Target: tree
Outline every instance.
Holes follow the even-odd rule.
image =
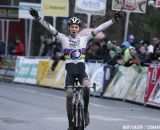
[[[147,10],[145,14],[141,14],[133,13],[130,18],[130,25],[129,29],[131,33],[132,30],[132,33],[136,34],[138,36],[146,39],[149,40],[154,36],[152,35],[157,35],[160,31],[160,10],[157,8],[150,6],[149,7],[148,5]]]

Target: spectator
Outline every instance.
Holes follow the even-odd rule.
[[[45,56],[52,57],[53,55],[53,46],[56,42],[55,38],[54,41],[50,38],[46,39],[42,42],[42,44],[40,50],[40,56]]]
[[[113,58],[113,62],[114,61],[112,65],[115,67],[117,67],[121,65],[125,65],[124,64],[123,56],[121,55],[117,55]]]
[[[131,46],[129,42],[128,41],[124,41],[121,46],[122,51],[122,55],[124,55],[125,50]]]
[[[112,58],[114,58],[116,54],[116,49],[112,42],[110,41],[108,41],[107,44],[107,48],[109,51],[109,56]]]
[[[104,62],[110,65],[114,65],[115,63],[115,61],[113,60],[116,55],[116,49],[114,47],[112,42],[110,41],[108,41],[107,44],[106,48],[107,47],[106,49],[106,53],[104,55]]]
[[[127,37],[127,41],[132,45],[134,44],[135,38],[133,34],[129,34]]]
[[[64,57],[62,49],[62,45],[57,41],[57,38],[56,41],[54,41],[52,48],[53,48],[52,51],[53,49],[53,54],[51,58],[54,60],[54,61],[51,67],[51,70],[54,71],[56,66],[57,65],[59,60],[65,60]]]
[[[112,48],[110,52],[110,55],[111,59],[109,64],[113,66],[118,67],[119,65],[123,65],[124,63],[122,53],[122,49],[118,44],[116,40],[112,40],[113,47]]]
[[[131,46],[129,42],[127,41],[125,41],[122,43],[122,47],[127,48],[129,48]]]
[[[104,39],[100,41],[96,41],[99,43],[99,47],[97,49],[95,54],[97,59],[100,60],[102,60],[103,63],[104,55],[105,54],[107,49],[106,48],[106,44],[107,42],[105,37]]]
[[[143,66],[149,66],[150,61],[151,63],[150,59],[150,55],[149,55],[145,46],[141,46],[140,51],[138,54],[138,57],[140,61],[140,64]]]
[[[19,56],[24,56],[24,51],[25,53],[24,48],[24,44],[23,43],[18,36],[15,36],[14,41],[14,43],[12,43],[16,46],[14,47],[13,45],[14,49],[10,52],[14,55]]]
[[[55,60],[64,60],[63,50],[62,49],[62,44],[61,46],[60,42],[57,41],[57,38],[56,40],[53,44],[53,54],[52,59]]]
[[[148,55],[153,53],[154,46],[151,44],[146,40],[143,40],[140,42],[142,46],[144,46],[147,52],[145,52],[149,54]]]
[[[152,57],[154,61],[160,62],[160,40],[158,36],[154,36],[152,40],[153,42],[154,48]]]
[[[87,52],[86,58],[87,62],[89,60],[97,60],[99,57],[98,50],[100,46],[100,43],[97,41],[91,41],[93,42],[92,45],[90,45]]]
[[[135,47],[136,51],[138,51],[138,53],[141,45],[137,42],[135,40],[135,36],[133,34],[129,34],[127,38],[127,40],[130,44],[131,46]]]
[[[118,41],[115,39],[113,39],[112,42],[114,46],[118,46]]]
[[[113,48],[115,49],[116,53],[121,55],[122,53],[122,49],[119,45],[117,41],[118,40],[112,40]]]
[[[140,60],[139,60],[137,52],[135,48],[136,47],[131,46],[125,50],[124,55],[124,63],[125,61],[124,65],[126,66],[130,66],[134,64],[140,64]]]
[[[9,44],[8,45],[8,51],[9,55],[13,55],[12,51],[13,51],[16,45],[16,40],[18,37],[19,36],[15,36],[13,39],[13,41]]]

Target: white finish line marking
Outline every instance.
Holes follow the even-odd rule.
[[[109,122],[118,121],[118,122],[121,121],[130,121],[122,118],[118,118],[108,117],[96,115],[91,115],[91,118],[94,119],[101,120]]]
[[[44,119],[47,119],[45,120],[56,122],[68,122],[67,118],[63,117],[48,117]]]
[[[160,122],[160,119],[155,117],[145,116],[127,116],[128,118],[137,119],[143,119],[151,121],[153,121],[153,120],[157,122]]]
[[[23,88],[17,88],[15,89],[20,90],[24,92],[35,93],[39,93],[37,91],[33,90],[31,90]]]
[[[39,93],[39,94],[50,97],[54,97],[54,98],[66,100],[66,98],[59,96],[49,94],[43,93]]]
[[[18,90],[26,92],[40,94],[46,96],[55,98],[59,99],[66,100],[65,95],[64,97],[50,94],[45,93],[36,91],[37,90],[31,90],[24,88],[15,88]],[[118,108],[112,107],[110,107],[98,104],[92,103],[90,101],[90,105],[96,107],[106,109],[115,109],[113,108],[117,109]],[[142,110],[144,109],[138,108],[132,108],[135,110]],[[130,108],[120,108],[119,109],[127,110]]]
[[[91,117],[90,118],[94,120],[99,120],[109,122],[123,122],[130,121],[125,119],[119,118],[108,117],[96,115],[91,115]],[[56,122],[67,122],[68,121],[66,117],[45,117],[47,118],[43,118],[46,120]]]

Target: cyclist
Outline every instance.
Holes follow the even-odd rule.
[[[66,66],[66,77],[65,81],[66,91],[66,105],[68,120],[69,126],[68,130],[73,130],[72,115],[72,106],[73,92],[72,87],[74,83],[74,79],[73,74],[78,74],[80,83],[84,86],[84,90],[83,88],[84,93],[83,97],[84,103],[85,126],[89,125],[89,114],[88,110],[89,100],[89,87],[88,89],[89,84],[89,80],[88,76],[85,71],[85,63],[84,65],[85,57],[86,46],[88,42],[88,41],[101,31],[102,31],[110,26],[115,22],[117,21],[123,16],[124,12],[120,11],[117,11],[112,19],[100,25],[91,32],[88,33],[82,36],[79,36],[78,33],[79,33],[82,22],[79,18],[75,17],[71,17],[68,21],[68,26],[69,36],[67,36],[59,32],[52,26],[39,16],[38,12],[34,9],[32,7],[29,11],[30,13],[35,19],[37,21],[45,28],[54,36],[61,42],[64,53],[65,60]]]

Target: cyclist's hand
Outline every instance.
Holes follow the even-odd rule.
[[[32,8],[31,9],[30,7],[29,12],[36,20],[40,20],[40,18],[37,10],[36,10]]]
[[[120,18],[124,15],[124,11],[120,10],[120,11],[115,12],[114,17],[115,18],[113,18],[115,22],[119,21]]]

